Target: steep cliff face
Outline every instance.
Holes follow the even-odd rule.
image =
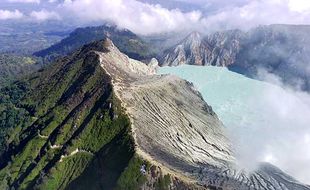
[[[161,65],[165,66],[167,65],[171,66],[175,66],[184,64],[197,65],[205,65],[226,66],[234,63],[236,55],[239,51],[240,47],[240,41],[244,35],[241,31],[237,30],[233,30],[231,31],[217,32],[211,35],[203,37],[199,33],[195,32],[191,34],[179,44],[172,48],[165,51],[161,60]]]
[[[202,38],[200,34],[197,32],[195,32],[191,34],[178,45],[175,48],[165,51],[168,52],[165,56],[163,60],[163,65],[167,65],[174,66],[185,64],[195,63],[198,65],[202,65],[202,59],[203,59],[201,54],[202,46],[201,41],[202,43]]]
[[[253,77],[257,77],[258,70],[263,69],[280,76],[284,82],[293,86],[297,86],[304,90],[310,90],[309,78],[310,74],[309,68],[310,42],[309,34],[310,26],[280,25],[271,25],[269,26],[261,26],[253,29],[247,32],[237,30],[218,32],[206,36],[202,38],[197,38],[193,41],[190,36],[172,48],[165,51],[161,59],[160,64],[164,66],[175,66],[184,64],[197,65],[205,65],[224,66],[229,68],[234,71]]]

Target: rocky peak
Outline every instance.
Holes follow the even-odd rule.
[[[104,63],[106,68],[110,68],[113,74],[114,72],[119,74],[121,69],[123,72],[122,74],[127,73],[125,74],[129,76],[134,75],[146,75],[155,74],[156,68],[156,64],[157,60],[155,59],[148,65],[145,64],[136,60],[130,58],[126,55],[121,52],[120,51],[113,43],[109,38],[106,38],[103,42],[99,42],[104,45],[104,48],[109,51],[99,51],[97,52],[100,56],[101,63]],[[117,78],[121,80],[127,78],[125,77],[119,77]]]
[[[194,46],[199,46],[202,40],[202,35],[198,32],[193,32],[187,36],[184,40],[183,44],[188,45],[194,47],[192,46],[196,47]]]
[[[173,66],[185,64],[198,65],[211,65],[224,66],[229,65],[233,63],[236,55],[240,47],[239,41],[242,36],[238,30],[231,31],[219,32],[203,37],[197,31],[192,33],[186,38],[174,47],[164,52],[164,55],[161,60],[161,65],[166,65]]]
[[[104,39],[103,42],[104,47],[108,49],[113,49],[115,46],[111,39],[107,37],[107,38]]]

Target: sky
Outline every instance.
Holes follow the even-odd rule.
[[[310,0],[209,0],[112,0],[14,0],[1,0],[0,5],[0,21],[16,21],[45,22],[51,20],[55,20],[60,22],[67,21],[75,21],[75,23],[84,24],[95,22],[113,22],[121,28],[126,28],[136,33],[145,35],[152,34],[178,31],[193,30],[204,32],[210,32],[218,30],[235,29],[237,28],[246,30],[257,25],[278,24],[310,24]]]

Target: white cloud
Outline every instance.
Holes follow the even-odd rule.
[[[48,20],[61,20],[61,17],[57,12],[53,11],[48,11],[44,9],[43,9],[39,11],[33,11],[28,14],[25,14],[21,12],[18,10],[11,11],[9,10],[1,10],[0,8],[0,20],[18,19],[22,19],[25,21],[38,21],[40,22]]]
[[[293,11],[303,12],[304,11],[309,11],[310,9],[310,1],[308,0],[289,0],[288,2],[289,8]]]
[[[69,0],[65,0],[62,7],[73,13],[79,17],[79,19],[86,21],[112,21],[120,27],[127,28],[135,32],[142,34],[158,33],[163,32],[178,30],[187,29],[191,27],[196,27],[199,23],[202,14],[198,11],[184,13],[177,9],[171,10],[166,9],[158,5],[152,5],[136,1],[137,0],[116,0],[112,1],[108,0],[77,0],[73,1]]]
[[[41,0],[8,0],[8,2],[21,3],[38,3],[39,5],[40,1]]]
[[[29,16],[33,20],[39,21],[54,20],[59,20],[61,19],[60,15],[56,12],[52,11],[48,11],[44,9],[43,10],[37,11],[32,11]]]
[[[257,162],[263,161],[270,162],[302,182],[310,184],[310,178],[309,172],[310,164],[310,130],[309,126],[310,122],[310,94],[299,90],[293,90],[283,84],[279,77],[262,70],[259,72],[260,78],[277,85],[265,85],[263,90],[254,98],[244,99],[245,104],[254,109],[257,117],[254,121],[248,123],[244,127],[240,121],[240,126],[231,127],[232,138],[237,142],[237,151],[239,160],[241,165],[250,169],[255,168]]]
[[[183,30],[199,30],[203,32],[209,32],[224,29],[233,29],[237,28],[246,29],[259,25],[272,24],[310,24],[310,0],[236,0],[228,2],[223,0],[212,0],[208,1],[200,0],[191,1],[187,0],[178,0],[200,6],[200,10],[188,12],[183,12],[178,9],[166,9],[157,4],[150,4],[135,0],[116,0],[112,1],[106,0],[65,0],[61,7],[66,9],[72,16],[72,13],[85,22],[90,21],[111,21],[121,27],[129,29],[137,33],[144,34],[156,33]]]
[[[0,10],[0,20],[16,19],[20,19],[24,17],[23,13],[22,13],[18,10],[11,11],[7,10]]]
[[[50,12],[58,12],[58,15],[69,20],[77,18],[81,22],[87,23],[94,21],[110,21],[122,28],[127,28],[139,34],[146,34],[176,31],[184,31],[197,30],[203,32],[212,32],[217,30],[238,28],[247,29],[260,25],[273,24],[310,24],[310,0],[234,0],[230,1],[224,0],[175,0],[168,3],[170,8],[165,8],[157,4],[150,4],[146,2],[165,2],[162,0],[71,0],[6,0],[6,2],[33,3],[38,3],[39,6],[49,4]],[[186,12],[177,9],[172,9],[174,2],[176,7],[178,7],[183,10],[189,10],[198,9],[194,11]],[[194,5],[189,9],[183,6],[189,6]],[[58,7],[52,7],[58,5]]]
[[[205,28],[213,28],[214,30],[223,29],[232,29],[236,28],[247,29],[254,27],[258,25],[275,24],[310,24],[310,1],[306,0],[255,0],[239,4],[239,6],[229,7],[220,9],[211,15],[206,16],[202,23]],[[303,1],[307,3],[302,4]]]

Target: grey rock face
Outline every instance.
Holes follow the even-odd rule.
[[[225,189],[252,190],[309,190],[310,187],[299,182],[289,176],[279,169],[272,165],[267,163],[261,163],[258,169],[252,172],[239,171],[231,168],[215,168],[211,166],[207,166],[203,167],[198,171],[196,176],[199,180],[201,184],[209,184],[206,186]]]
[[[310,91],[310,68],[309,64],[310,56],[310,26],[280,25],[271,25],[269,26],[261,26],[253,29],[247,32],[243,32],[238,30],[219,32],[203,37],[199,37],[193,38],[194,34],[191,35],[174,47],[165,51],[160,62],[160,66],[175,66],[184,64],[197,65],[204,65],[225,66],[232,70],[251,77],[257,77],[257,71],[262,68],[279,76],[286,83],[293,86],[297,86],[304,90]]]
[[[195,32],[191,34],[179,44],[177,46],[172,48],[165,51],[161,63],[162,66],[175,66],[184,64],[199,65],[206,65],[225,66],[229,65],[233,63],[236,55],[239,50],[240,46],[240,40],[243,34],[241,31],[237,30],[230,30],[232,31],[218,32],[203,38],[199,33]]]

